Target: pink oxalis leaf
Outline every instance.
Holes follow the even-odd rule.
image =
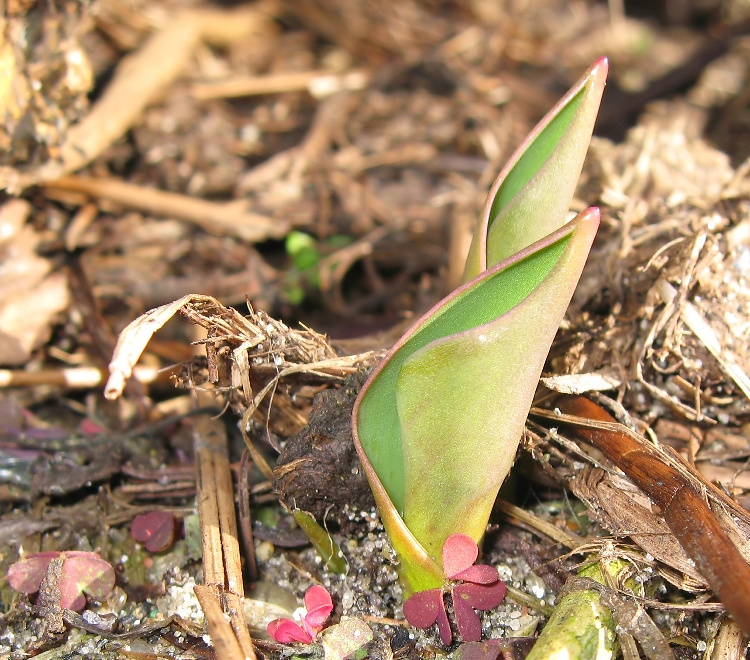
[[[172,513],[165,511],[153,511],[136,516],[133,520],[131,526],[131,535],[135,541],[144,545],[149,552],[161,552],[167,549],[172,545],[174,538],[175,519]]]
[[[103,599],[114,589],[115,576],[113,567],[96,553],[75,551],[63,552],[49,551],[43,553],[31,554],[10,566],[8,572],[8,582],[13,589],[20,592],[30,594],[38,591],[51,561],[59,558],[63,559],[62,572],[59,585],[61,597],[60,603],[63,608],[78,611],[83,610],[86,604],[85,593],[96,599]]]
[[[415,593],[404,602],[403,608],[404,616],[410,624],[418,628],[428,628],[436,622],[440,611],[445,609],[442,591],[441,589],[431,589],[424,591]]]
[[[459,633],[464,641],[474,642],[480,640],[482,631],[480,618],[473,608],[469,598],[465,592],[461,590],[461,586],[457,586],[452,590],[454,615]]]
[[[300,624],[288,618],[277,619],[269,623],[267,627],[267,632],[275,641],[286,644],[298,642],[307,644],[311,643],[323,627],[333,610],[333,603],[329,593],[323,586],[315,585],[307,590],[304,599],[306,612]]]
[[[289,644],[298,642],[308,644],[312,642],[312,636],[299,625],[290,619],[285,618],[272,621],[268,624],[267,630],[270,636],[279,643]]]
[[[307,613],[303,620],[314,629],[319,628],[329,617],[333,610],[333,603],[329,593],[323,586],[315,585],[308,589],[304,597],[305,606]]]
[[[491,610],[498,606],[505,598],[507,591],[505,583],[498,578],[495,583],[489,584],[467,583],[453,587],[455,601],[455,593],[458,591],[463,599],[470,603],[474,609],[483,610]]]
[[[458,574],[472,566],[477,559],[479,551],[476,542],[469,536],[462,534],[453,534],[447,538],[443,546],[442,552],[443,570],[448,579],[457,579]]]
[[[428,628],[437,622],[440,635],[443,642],[446,646],[450,645],[452,638],[452,633],[445,606],[442,589],[432,589],[416,593],[406,600],[403,606],[404,616],[410,624],[418,628]]]
[[[456,626],[464,641],[474,642],[481,640],[481,621],[475,610],[490,610],[500,604],[505,597],[507,589],[505,583],[500,580],[496,570],[492,566],[482,565],[473,565],[479,554],[477,545],[470,537],[460,534],[454,534],[447,539],[443,548],[443,567],[447,578],[458,583],[450,583],[443,587],[415,593],[407,599],[403,606],[404,616],[411,625],[420,628],[428,628],[437,622],[441,639],[446,646],[450,645],[453,636],[444,601],[444,593],[449,592],[452,597]]]
[[[498,576],[497,572],[492,566],[484,565],[474,565],[454,575],[451,579],[480,584],[492,584],[498,581]]]
[[[8,570],[7,577],[10,586],[16,591],[27,594],[36,593],[39,589],[50,561],[60,556],[60,553],[55,551],[46,552],[27,555],[25,558],[11,565]]]

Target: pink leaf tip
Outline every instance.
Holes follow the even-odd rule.
[[[300,625],[288,618],[277,619],[269,623],[267,627],[268,634],[277,642],[286,644],[297,643],[310,644],[320,631],[334,609],[330,593],[323,586],[315,585],[306,590],[304,600],[306,613]]]

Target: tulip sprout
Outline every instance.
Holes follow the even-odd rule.
[[[570,203],[580,174],[604,87],[608,61],[600,58],[529,135],[494,183],[467,259],[463,284],[417,321],[389,352],[370,377],[356,401],[352,418],[355,444],[390,539],[398,557],[400,576],[407,593],[438,589],[449,583],[441,552],[450,536],[461,533],[480,545],[498,489],[511,468],[532,399],[550,347],[576,287],[599,224],[599,209],[590,208],[566,223]]]

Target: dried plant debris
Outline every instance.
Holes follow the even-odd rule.
[[[249,445],[280,460],[261,477],[250,468],[252,512],[279,498],[330,525],[350,567],[345,579],[324,570],[315,550],[300,548],[299,530],[263,527],[256,539],[261,578],[285,590],[275,606],[259,582],[248,618],[253,635],[262,633],[270,619],[290,616],[311,583],[323,583],[333,596],[335,616],[367,618],[380,657],[431,656],[439,636],[404,629],[396,571],[350,445],[348,408],[365,372],[400,333],[374,335],[429,308],[461,275],[464,239],[479,215],[489,183],[513,147],[588,63],[605,52],[614,64],[601,127],[628,135],[621,141],[595,140],[574,206],[601,205],[604,219],[590,263],[551,356],[543,384],[560,393],[608,392],[621,403],[624,416],[677,466],[679,452],[698,473],[714,511],[744,553],[750,532],[746,517],[703,480],[718,481],[726,493],[747,507],[750,346],[750,196],[747,129],[747,2],[652,3],[652,21],[621,14],[618,3],[543,1],[510,3],[325,0],[241,3],[228,9],[191,0],[95,0],[73,3],[9,0],[1,25],[0,185],[23,196],[0,201],[0,380],[2,421],[0,527],[13,545],[58,552],[99,548],[127,583],[81,615],[62,611],[51,578],[37,609],[5,587],[0,652],[22,656],[66,640],[56,651],[101,658],[132,642],[131,653],[206,655],[204,622],[192,589],[201,568],[193,505],[196,490],[188,398],[164,383],[172,372],[187,390],[211,390],[239,422]],[[647,497],[600,456],[532,418],[526,443],[547,481],[535,493],[559,498],[562,484],[581,500],[539,506],[540,514],[487,533],[485,557],[526,600],[524,607],[509,599],[481,618],[493,636],[534,635],[582,554],[625,558],[636,581],[647,584],[639,599],[666,636],[693,654],[700,643],[742,646],[702,578]],[[102,378],[89,323],[65,266],[75,250],[101,312],[102,331],[121,334],[107,394],[114,397],[125,385],[134,396],[112,403],[89,391]],[[161,509],[176,504],[186,532],[165,549],[171,527],[146,525],[156,556],[135,548],[128,528],[135,514]],[[304,271],[282,241],[294,229],[316,250],[316,264]],[[530,645],[528,639],[472,649],[493,658]],[[50,402],[78,419],[74,425],[37,413]],[[697,19],[724,34],[719,55],[715,36],[695,27]],[[81,415],[99,429],[93,436],[77,425]],[[179,313],[199,328],[166,321]],[[682,88],[668,87],[674,72],[682,76]],[[157,608],[164,618],[142,627]],[[665,13],[682,10],[681,26]],[[669,92],[675,99],[642,105]],[[322,332],[358,341],[329,341]],[[3,570],[19,557],[9,552]]]
[[[10,3],[9,11],[0,19],[0,68],[4,71],[0,91],[0,166],[37,166],[57,156],[70,126],[78,121],[88,109],[88,95],[93,85],[93,73],[89,57],[80,39],[92,27],[91,1],[48,6],[43,3]]]
[[[110,377],[105,390],[106,397],[114,399],[119,396],[152,335],[179,311],[192,322],[205,329],[207,337],[199,342],[205,346],[206,356],[205,366],[189,365],[182,382],[190,388],[210,383],[243,418],[242,427],[244,433],[248,431],[253,417],[263,427],[267,428],[270,411],[270,398],[274,398],[273,410],[279,411],[283,419],[274,421],[274,428],[282,428],[288,436],[290,429],[299,430],[304,422],[292,400],[292,393],[279,390],[279,384],[287,382],[291,378],[298,386],[342,382],[345,377],[373,363],[378,357],[373,351],[340,357],[325,337],[311,329],[293,330],[264,312],[251,309],[249,315],[245,316],[207,296],[191,295],[151,311],[132,322],[120,335],[110,367]],[[255,451],[252,441],[246,437],[250,450]],[[262,460],[257,454],[255,460]]]
[[[557,349],[566,353],[552,362],[556,373],[589,374],[604,369],[620,383],[627,408],[649,422],[668,412],[689,420],[738,424],[750,410],[747,385],[750,368],[749,342],[750,292],[742,266],[746,245],[738,240],[749,220],[750,207],[742,190],[745,175],[732,169],[726,155],[712,148],[697,135],[696,112],[679,101],[655,107],[639,126],[631,130],[625,143],[616,146],[602,140],[594,143],[590,171],[595,172],[602,200],[606,202],[605,225],[572,307],[570,324],[564,329]]]
[[[27,222],[31,213],[31,206],[27,201],[19,199],[5,201],[0,208],[0,259],[2,266],[0,273],[0,290],[4,293],[0,299],[0,365],[17,366],[27,363],[33,351],[43,345],[49,340],[53,324],[58,321],[58,316],[67,309],[69,302],[68,284],[63,274],[54,270],[54,263],[39,254],[40,235]]]

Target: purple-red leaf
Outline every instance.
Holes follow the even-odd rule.
[[[165,511],[152,511],[136,516],[133,520],[131,526],[131,535],[135,541],[144,545],[149,552],[160,552],[170,548],[174,539],[175,520],[172,513]]]
[[[450,645],[452,638],[452,632],[443,597],[442,589],[432,589],[416,593],[406,600],[403,607],[404,616],[411,625],[418,628],[428,628],[437,621],[441,639],[446,646]]]
[[[442,607],[439,609],[437,621],[440,636],[445,646],[449,646],[452,641],[452,632],[447,612],[445,608],[441,592],[440,597]]]
[[[484,642],[468,642],[461,645],[454,654],[455,660],[496,660],[503,650],[513,650],[513,645],[512,641],[504,639],[491,639]]]
[[[8,580],[11,587],[17,591],[24,593],[34,593],[39,589],[50,562],[54,559],[60,558],[64,559],[59,585],[61,597],[60,604],[63,608],[80,611],[85,607],[86,601],[84,592],[97,599],[105,598],[114,588],[115,576],[113,567],[96,553],[75,551],[65,552],[50,551],[42,553],[33,554],[14,564],[8,569]]]
[[[56,551],[48,551],[43,553],[29,554],[23,559],[11,565],[8,570],[7,577],[9,585],[17,592],[29,594],[37,592],[51,560],[59,557],[60,553]]]
[[[267,627],[267,631],[272,638],[278,642],[286,644],[298,642],[309,644],[312,640],[312,636],[291,620],[285,618],[283,619],[277,619],[270,622]]]
[[[60,604],[63,608],[78,612],[82,612],[86,605],[86,598],[78,586],[75,578],[64,572],[60,578]]]
[[[494,567],[487,565],[474,565],[453,576],[453,580],[460,580],[473,583],[482,584],[492,584],[498,581],[499,577],[497,571]]]
[[[480,640],[482,631],[480,618],[474,610],[472,604],[469,594],[459,586],[452,589],[453,599],[453,606],[456,623],[460,634],[464,641],[475,642]]]
[[[101,599],[107,596],[114,588],[115,580],[115,575],[113,567],[96,553],[74,551],[64,553],[65,559],[63,566],[63,579],[67,578],[74,582],[77,589],[86,593],[96,599]]]
[[[507,588],[504,582],[499,580],[496,583],[488,585],[472,583],[466,583],[453,587],[454,605],[457,598],[468,603],[472,608],[480,610],[490,610],[498,606],[504,599],[507,592]]]
[[[478,557],[479,551],[476,542],[469,536],[462,534],[453,534],[447,538],[443,546],[442,553],[443,570],[447,578],[452,579],[457,579],[458,574],[472,566]]]
[[[442,592],[440,589],[432,589],[416,593],[406,600],[403,606],[404,615],[408,622],[415,627],[420,628],[428,628],[436,622],[440,611],[445,609]]]

